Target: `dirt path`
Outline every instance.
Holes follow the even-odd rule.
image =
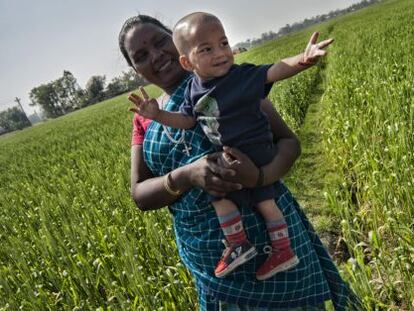
[[[309,107],[303,124],[298,134],[301,143],[302,153],[291,172],[285,179],[285,181],[305,211],[320,236],[332,255],[334,255],[339,232],[339,221],[328,208],[327,199],[324,195],[325,190],[329,185],[333,172],[324,155],[321,132],[323,131],[322,113],[323,107],[321,101],[323,94],[323,83],[320,83],[315,89],[313,96],[312,102]]]

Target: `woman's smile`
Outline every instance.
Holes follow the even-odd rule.
[[[158,71],[159,73],[165,71],[166,69],[167,71],[169,67],[172,63],[172,60],[171,59],[166,61],[157,69],[157,73]]]

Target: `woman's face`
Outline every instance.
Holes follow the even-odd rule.
[[[135,70],[144,77],[147,81],[156,85],[165,90],[173,89],[181,80],[186,72],[180,65],[178,60],[179,56],[178,52],[173,43],[171,35],[163,29],[150,23],[145,23],[136,25],[127,32],[125,39],[125,48]]]

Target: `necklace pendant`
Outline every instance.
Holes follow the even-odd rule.
[[[192,149],[192,147],[190,146],[186,146],[188,145],[184,143],[184,149],[182,151],[188,156],[190,156],[190,152]]]

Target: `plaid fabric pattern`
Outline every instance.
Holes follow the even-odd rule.
[[[180,256],[187,267],[193,274],[198,292],[201,310],[219,310],[219,301],[246,306],[267,308],[271,310],[278,308],[293,308],[309,305],[318,305],[331,298],[337,310],[344,310],[349,306],[357,308],[356,300],[340,276],[338,271],[311,225],[296,201],[283,183],[277,183],[275,187],[276,195],[275,200],[285,217],[288,227],[292,247],[300,260],[299,264],[291,270],[282,272],[265,281],[256,281],[255,272],[267,257],[263,250],[266,245],[270,245],[265,223],[260,215],[253,211],[249,202],[241,203],[239,207],[246,233],[251,243],[255,245],[259,253],[256,257],[238,268],[232,273],[224,278],[219,279],[214,276],[214,268],[222,253],[224,246],[221,241],[224,237],[214,210],[207,194],[200,189],[194,188],[183,195],[180,200],[168,207],[173,216],[177,245]],[[185,141],[191,148],[189,156],[185,153],[183,144],[175,144],[170,141],[159,123],[152,122],[145,133],[144,146],[144,159],[155,176],[161,176],[180,166],[190,163],[202,156],[215,151],[198,124],[193,129],[185,131]],[[177,88],[164,109],[177,112],[183,100],[183,96],[189,77]],[[169,128],[168,129],[173,138],[178,140],[183,130]]]
[[[219,311],[321,311],[326,310],[324,304],[317,305],[311,306],[305,306],[290,308],[265,308],[259,307],[241,306],[234,304],[223,302],[221,301],[219,304]]]

